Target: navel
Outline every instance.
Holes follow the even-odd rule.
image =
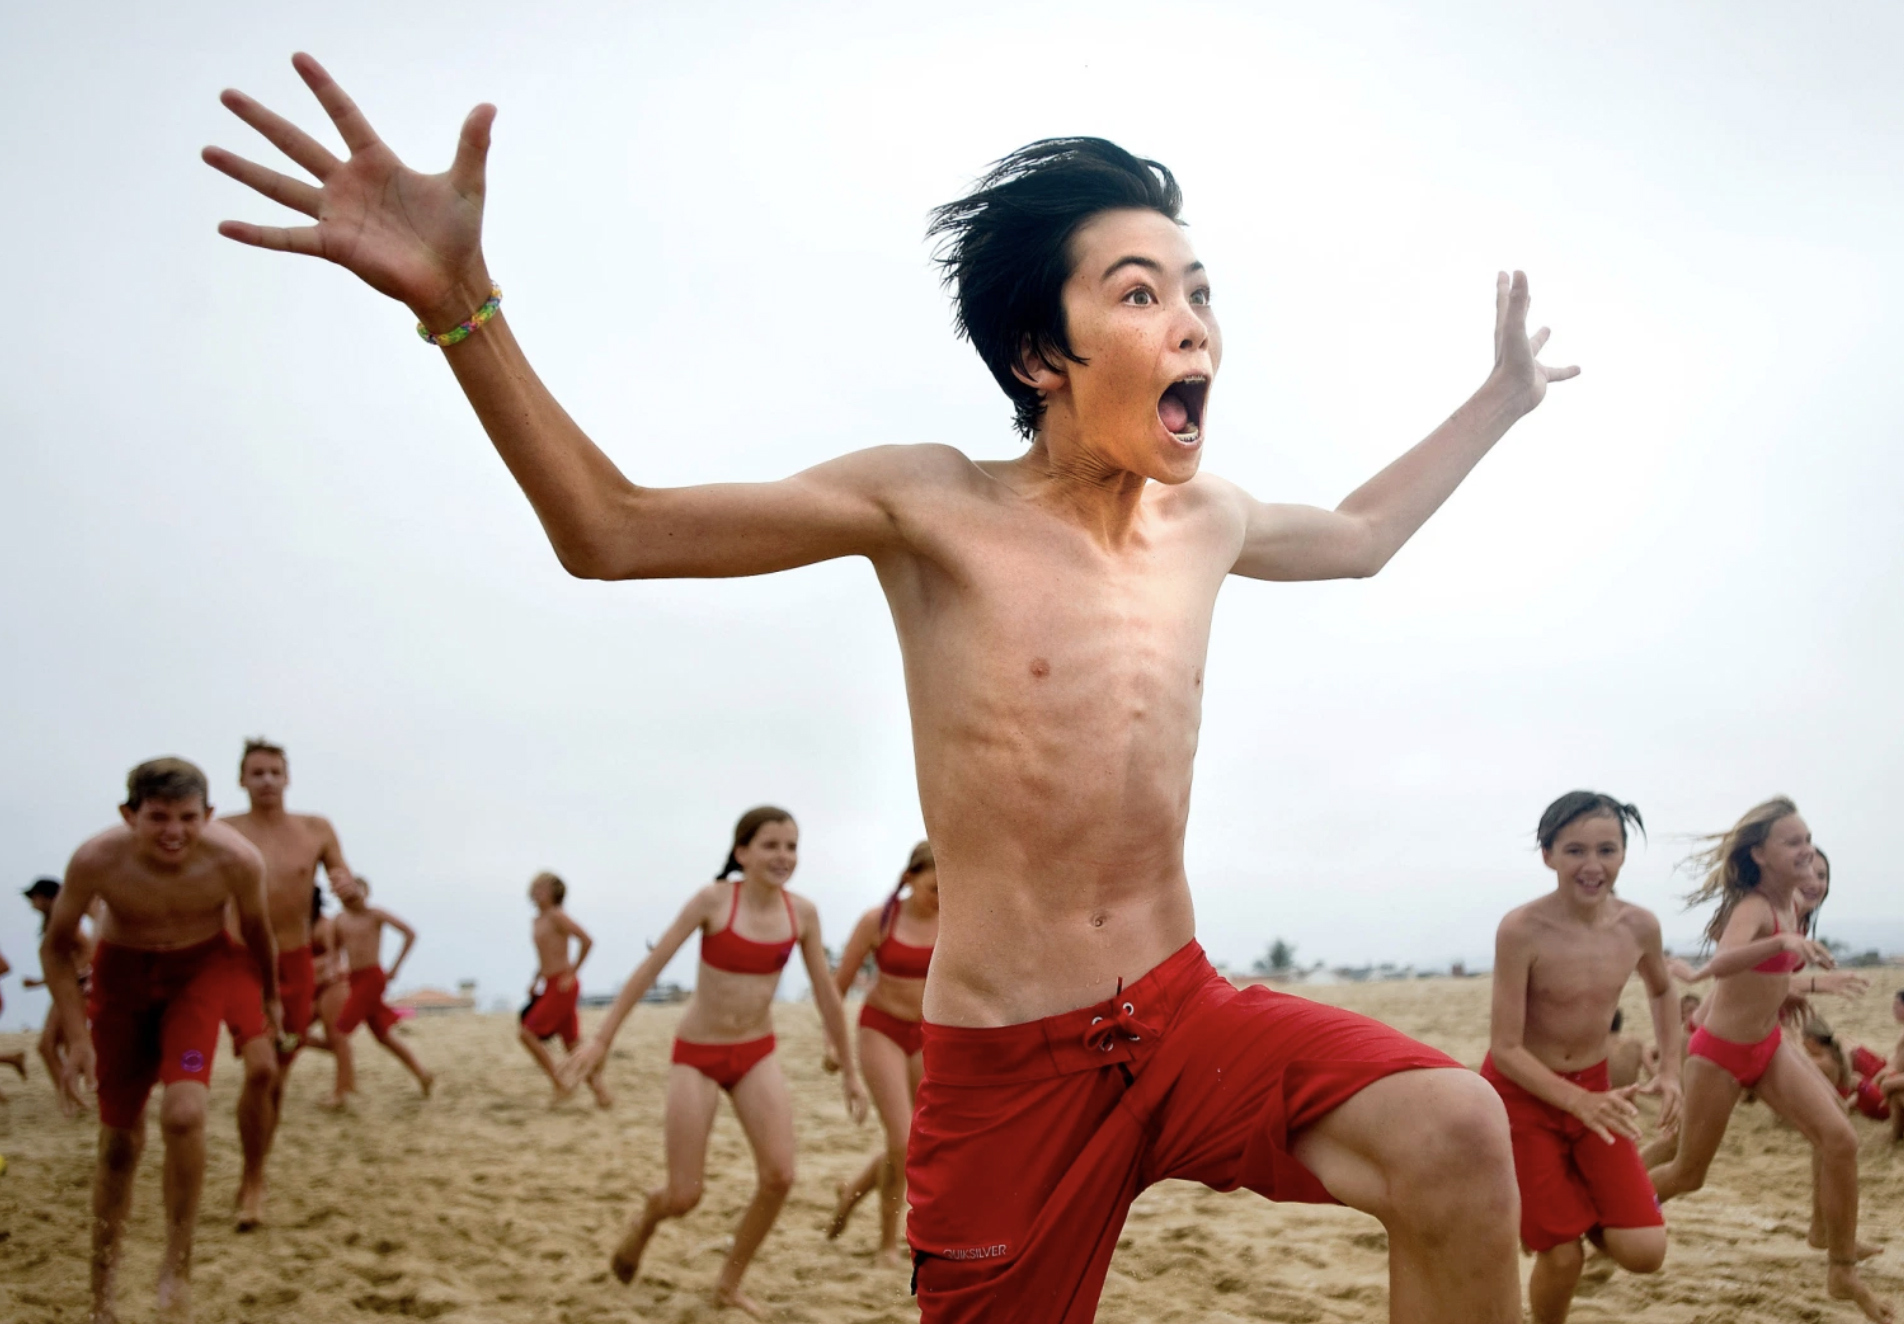
[[[1029,667],[1030,673],[1034,679],[1043,679],[1049,676],[1051,668],[1049,662],[1043,658],[1034,658]]]

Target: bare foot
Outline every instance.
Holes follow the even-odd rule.
[[[846,1181],[836,1185],[836,1207],[826,1229],[826,1239],[830,1241],[838,1238],[844,1230],[863,1193],[853,1193]]]
[[[236,1201],[238,1212],[236,1228],[240,1232],[249,1232],[259,1226],[263,1220],[262,1210],[265,1196],[265,1182],[261,1173],[253,1177],[248,1175],[243,1181]]]
[[[888,1269],[900,1268],[904,1263],[899,1246],[883,1246],[875,1254],[875,1264],[881,1268]]]
[[[420,1073],[419,1082],[424,1099],[430,1098],[436,1078],[434,1074],[428,1071]]]
[[[638,1271],[640,1261],[654,1229],[644,1218],[637,1218],[611,1257],[611,1270],[619,1281],[625,1285],[632,1283]]]
[[[773,1318],[770,1310],[735,1288],[717,1287],[712,1295],[716,1309],[738,1309],[755,1319],[766,1320]]]
[[[168,1324],[188,1324],[192,1317],[189,1280],[178,1275],[167,1267],[161,1267],[157,1290],[158,1318]]]
[[[1881,1324],[1893,1324],[1894,1316],[1889,1304],[1876,1297],[1862,1282],[1855,1264],[1833,1262],[1828,1268],[1828,1293],[1833,1299],[1853,1301],[1868,1318]]]
[[[606,1110],[612,1108],[614,1101],[613,1097],[605,1085],[599,1079],[591,1077],[588,1082],[598,1108]]]
[[[346,1106],[346,1099],[343,1095],[334,1094],[326,1099],[319,1101],[318,1106],[326,1111],[337,1112],[343,1111]]]
[[[21,1079],[26,1079],[25,1052],[16,1052],[10,1054],[0,1055],[0,1062],[12,1067]]]
[[[1885,1247],[1859,1241],[1856,1250],[1856,1260],[1863,1261],[1881,1253]],[[1823,1227],[1814,1226],[1808,1235],[1808,1244],[1816,1249],[1828,1249],[1828,1242]]]

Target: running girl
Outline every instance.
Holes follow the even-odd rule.
[[[881,1196],[880,1243],[876,1258],[881,1265],[899,1265],[899,1222],[904,1209],[906,1152],[915,1097],[923,1068],[922,1007],[926,976],[938,928],[938,890],[936,868],[930,843],[919,841],[887,902],[861,916],[835,969],[833,981],[843,999],[870,952],[878,973],[862,1004],[858,1020],[860,1068],[886,1134],[886,1146],[853,1181],[840,1185],[837,1207],[826,1232],[829,1240],[839,1237],[858,1202],[876,1188]],[[834,1067],[834,1046],[829,1042],[828,1067]]]
[[[662,1220],[687,1214],[701,1198],[707,1144],[721,1092],[727,1092],[757,1160],[758,1187],[738,1226],[714,1292],[714,1301],[764,1319],[766,1310],[740,1291],[740,1280],[787,1198],[795,1175],[791,1096],[775,1052],[771,1007],[783,967],[796,947],[800,948],[829,1041],[846,1043],[844,1009],[827,967],[817,910],[811,902],[786,890],[797,861],[798,828],[788,811],[763,805],[744,814],[735,827],[732,847],[714,882],[698,890],[629,979],[595,1035],[562,1064],[563,1083],[571,1089],[597,1071],[624,1020],[693,932],[702,933],[697,981],[674,1042],[664,1117],[667,1178],[653,1190],[612,1256],[611,1269],[622,1283],[632,1283],[647,1243]],[[846,1107],[856,1122],[864,1119],[867,1100],[849,1058],[842,1078]]]
[[[1831,1298],[1854,1301],[1870,1319],[1891,1322],[1893,1311],[1864,1285],[1858,1271],[1857,1138],[1829,1086],[1795,1048],[1781,1049],[1780,1014],[1793,991],[1793,975],[1808,965],[1831,967],[1830,952],[1802,933],[1796,904],[1801,887],[1817,884],[1810,831],[1791,800],[1779,796],[1754,808],[1696,859],[1707,875],[1691,901],[1720,903],[1706,933],[1719,949],[1706,969],[1717,981],[1704,1022],[1693,1032],[1684,1073],[1684,1115],[1676,1156],[1650,1174],[1661,1201],[1699,1189],[1742,1092],[1748,1089],[1801,1132],[1818,1152],[1818,1187],[1829,1256],[1827,1287]]]

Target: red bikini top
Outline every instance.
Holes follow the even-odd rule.
[[[933,947],[912,945],[898,942],[890,930],[873,951],[875,966],[881,973],[895,978],[924,979],[927,975]]]
[[[1806,965],[1805,957],[1795,952],[1780,952],[1753,967],[1756,972],[1772,974],[1788,974],[1795,973]],[[1776,913],[1774,917],[1773,936],[1778,936],[1781,931]]]
[[[736,881],[726,926],[718,931],[703,935],[700,949],[701,961],[715,969],[738,974],[776,974],[783,969],[798,940],[798,926],[790,896],[782,888],[782,898],[788,913],[791,935],[783,942],[761,942],[748,939],[735,932],[734,925],[743,884]]]

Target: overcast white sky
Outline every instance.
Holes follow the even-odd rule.
[[[733,818],[763,799],[792,807],[830,942],[886,890],[920,829],[897,652],[870,569],[853,561],[750,582],[606,585],[572,582],[407,313],[324,264],[239,249],[214,224],[274,211],[196,161],[204,142],[270,155],[215,99],[231,83],[312,126],[322,118],[287,63],[298,47],[324,59],[406,160],[440,169],[471,103],[498,103],[486,245],[514,327],[563,402],[638,482],[774,477],[876,442],[949,442],[982,457],[1016,453],[1006,402],[950,325],[921,234],[926,213],[1012,147],[1049,134],[1100,133],[1175,169],[1227,333],[1205,464],[1267,498],[1332,503],[1457,406],[1488,368],[1494,270],[1527,268],[1555,361],[1582,363],[1379,579],[1304,587],[1234,582],[1218,607],[1188,857],[1206,946],[1241,965],[1282,934],[1309,960],[1487,961],[1498,915],[1549,886],[1530,832],[1551,797],[1582,785],[1638,801],[1656,831],[1620,884],[1689,939],[1672,870],[1690,833],[1720,829],[1767,794],[1793,794],[1838,866],[1827,931],[1857,943],[1904,944],[1889,838],[1903,782],[1896,670],[1903,639],[1898,301],[1904,290],[1904,21],[1895,5],[1651,4],[1239,4],[517,6],[466,1],[453,6],[13,5],[0,12],[0,243],[10,260],[0,335],[0,551],[13,569],[0,590],[0,859],[20,887],[112,819],[128,766],[162,752],[202,761],[230,810],[241,737],[264,732],[292,750],[293,806],[333,817],[351,860],[423,935],[404,982],[480,978],[485,998],[517,994],[529,975],[527,878],[551,866],[600,944],[584,983],[609,988],[723,856]],[[0,952],[32,971],[35,924],[23,902],[0,899]],[[9,978],[2,1024],[40,1016]]]

